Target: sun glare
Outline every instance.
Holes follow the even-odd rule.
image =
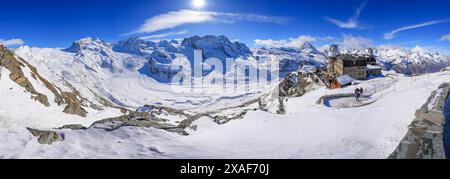
[[[197,8],[201,8],[205,6],[206,4],[205,0],[192,0],[192,5]]]

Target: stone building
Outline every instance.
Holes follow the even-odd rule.
[[[345,75],[347,75],[355,79],[360,80],[366,80],[370,76],[377,76],[381,75],[381,67],[377,66],[376,58],[373,55],[373,50],[369,49],[369,54],[367,55],[342,54],[339,54],[337,45],[330,46],[329,61],[328,72],[332,74],[333,76],[338,77]]]

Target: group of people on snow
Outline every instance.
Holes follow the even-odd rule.
[[[361,88],[356,88],[354,93],[355,95],[356,101],[358,101],[359,103],[361,96],[362,98],[363,92],[364,94],[364,90],[361,86]]]

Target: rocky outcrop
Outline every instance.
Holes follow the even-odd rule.
[[[168,111],[164,110],[170,108],[159,108],[157,109],[153,109],[145,112],[133,111],[128,111],[129,114],[107,119],[101,120],[94,123],[89,127],[85,127],[79,124],[64,125],[64,126],[55,129],[56,131],[69,130],[76,130],[83,131],[87,130],[96,129],[104,130],[107,132],[115,131],[123,127],[156,128],[154,129],[159,129],[180,134],[181,135],[190,135],[183,129],[186,129],[178,125],[168,124],[166,119],[159,118],[154,114]],[[63,133],[59,133],[54,131],[47,131],[28,128],[27,129],[33,136],[38,137],[38,142],[41,144],[46,144],[50,145],[54,143],[59,141],[63,141],[65,137]],[[175,114],[175,113],[184,115],[184,113],[177,111],[173,111],[169,110],[171,114]]]
[[[306,93],[314,89],[319,86],[325,86],[325,85],[319,77],[315,74],[307,72],[299,71],[297,72],[293,72],[288,74],[282,82],[280,83],[279,88],[279,95],[282,97],[295,97],[302,96]]]
[[[66,108],[64,109],[64,113],[78,115],[86,118],[88,112],[82,107],[91,107],[95,109],[100,109],[99,107],[92,103],[82,97],[79,93],[73,86],[66,82],[66,86],[73,91],[68,92],[64,92],[58,87],[50,82],[38,73],[37,69],[29,63],[23,59],[15,56],[13,52],[2,46],[0,46],[0,57],[2,57],[0,62],[0,66],[3,66],[11,72],[9,76],[11,80],[17,84],[22,87],[31,94],[31,98],[36,100],[47,107],[51,105],[47,96],[37,91],[34,87],[30,80],[34,80],[42,82],[45,87],[51,92],[53,93],[55,98],[54,101],[57,105],[62,105],[67,104]],[[24,68],[28,68],[31,72],[31,79],[26,77],[23,71]]]
[[[57,129],[64,129],[79,130],[84,130],[89,129],[79,124],[71,124],[69,125],[65,125]]]
[[[38,137],[38,141],[41,145],[42,144],[50,145],[56,142],[59,142],[64,140],[64,136],[55,132],[51,131],[46,131],[38,130],[30,128],[27,128],[27,129],[34,137]]]
[[[278,89],[275,90],[270,94],[264,96],[259,99],[259,109],[265,111],[273,112],[279,114],[286,114],[285,103],[289,98],[298,97],[302,96],[311,91],[320,87],[325,87],[326,85],[318,75],[317,73],[313,72],[308,72],[301,70],[297,70],[299,71],[289,73],[280,83]]]
[[[410,126],[408,132],[397,148],[389,157],[391,159],[445,159],[443,140],[443,129],[444,117],[443,112],[446,100],[450,91],[450,83],[445,83],[440,86],[438,90],[434,91],[425,104],[420,109],[416,111],[416,117]]]
[[[135,127],[148,128],[153,128],[165,130],[170,132],[174,132],[178,133],[182,135],[189,135],[182,129],[177,126],[166,123],[164,123],[164,120],[146,112],[132,112],[128,115],[124,115],[119,117],[106,119],[99,121],[95,122],[90,128],[100,129],[104,129],[106,131],[113,131],[123,127],[131,126]]]
[[[69,114],[80,115],[78,116],[86,117],[88,113],[81,105],[81,102],[76,94],[77,93],[66,93],[65,91],[64,95],[65,103],[66,101],[67,105],[63,112]]]
[[[34,99],[42,104],[46,106],[50,106],[47,96],[36,91],[35,89],[29,80],[24,74],[24,73],[21,68],[25,67],[25,65],[22,60],[16,58],[13,52],[9,50],[5,47],[0,45],[0,56],[2,57],[0,62],[0,66],[2,66],[9,70],[11,72],[9,76],[12,81],[13,81],[20,86],[24,88],[27,92],[31,93],[31,98]]]

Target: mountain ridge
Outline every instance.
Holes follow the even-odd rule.
[[[249,49],[244,43],[236,42],[231,42],[227,37],[222,35],[219,36],[207,35],[205,36],[194,36],[180,40],[172,40],[150,41],[141,39],[138,37],[133,37],[114,43],[109,43],[98,38],[87,37],[74,42],[70,47],[63,50],[64,52],[75,53],[77,57],[86,67],[96,71],[100,69],[107,69],[116,74],[123,72],[128,64],[124,64],[125,60],[118,59],[122,57],[118,53],[133,55],[137,58],[142,58],[146,61],[139,70],[142,73],[156,79],[161,82],[167,81],[180,71],[175,70],[171,70],[171,64],[175,60],[182,61],[183,64],[193,64],[193,50],[202,50],[204,59],[211,58],[217,58],[223,62],[228,58],[240,58],[244,59],[252,58],[259,59],[263,57],[277,58],[280,62],[280,70],[288,72],[293,71],[303,65],[319,66],[324,67],[327,63],[327,54],[328,49],[322,47],[320,50],[310,43],[306,42],[297,48],[291,48],[283,47],[279,48],[267,47]],[[384,65],[386,70],[393,70],[397,72],[410,75],[435,72],[439,71],[443,68],[450,66],[450,57],[418,47],[409,49],[385,46],[374,48],[374,54],[379,62]],[[365,54],[367,50],[357,50],[340,47],[341,53]]]

